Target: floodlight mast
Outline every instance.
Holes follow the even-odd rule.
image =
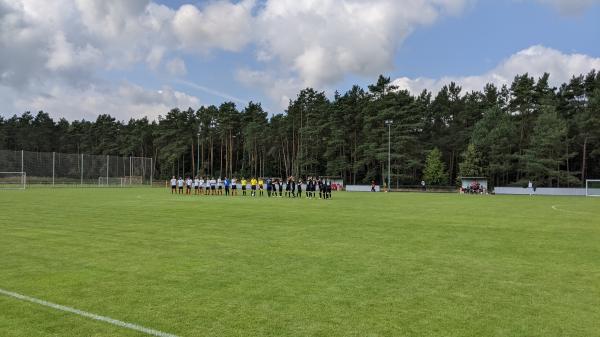
[[[200,129],[201,129],[199,124],[197,135],[197,169],[196,176],[198,176],[200,171]]]
[[[387,191],[389,191],[391,186],[391,136],[391,125],[393,124],[393,120],[386,120],[385,123],[388,127],[388,176]]]

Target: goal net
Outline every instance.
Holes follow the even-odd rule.
[[[143,185],[144,181],[143,176],[133,176],[115,177],[111,177],[99,176],[98,179],[98,185],[101,187],[126,187],[134,185]]]
[[[124,178],[122,177],[104,177],[102,176],[98,178],[98,185],[101,187],[123,187],[124,185]]]
[[[26,185],[26,172],[0,172],[0,189],[25,189]]]
[[[600,196],[600,179],[589,179],[587,180],[586,181],[586,196]]]
[[[141,176],[126,176],[122,179],[124,179],[124,184],[133,185],[142,185],[143,183],[143,177]]]
[[[154,172],[154,163],[152,158],[140,157],[129,157],[105,155],[71,154],[55,152],[38,152],[6,150],[0,150],[0,172],[13,173],[27,172],[27,187],[38,185],[64,187],[110,185],[120,185],[123,178],[123,185],[151,185]],[[14,182],[14,178],[3,178]],[[103,182],[99,177],[108,178]]]

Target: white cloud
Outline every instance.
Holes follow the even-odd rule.
[[[342,80],[346,75],[373,76],[393,69],[394,58],[397,50],[408,35],[417,27],[433,23],[442,15],[456,15],[463,11],[472,1],[468,0],[324,0],[319,1],[267,0],[256,15],[257,34],[255,38],[257,45],[257,60],[268,63],[270,70],[266,72],[249,69],[241,69],[236,74],[239,82],[252,87],[262,87],[269,97],[281,108],[286,107],[290,98],[303,88],[308,86],[320,89],[326,89]]]
[[[290,0],[268,0],[258,15],[257,21],[259,32],[257,39],[259,46],[258,57],[262,60],[276,60],[292,71],[305,86],[314,86],[319,87],[337,82],[349,73],[370,76],[392,69],[395,52],[406,37],[418,26],[432,23],[443,13],[458,13],[470,2],[466,0],[375,0],[371,1],[347,0],[300,1]]]
[[[263,88],[270,99],[277,104],[276,107],[282,110],[288,106],[289,100],[295,98],[302,86],[298,79],[292,77],[278,76],[278,74],[244,68],[237,71],[236,78],[239,82],[249,87],[258,87]],[[276,113],[280,111],[272,111]]]
[[[118,0],[100,1],[68,0],[24,0],[20,1],[0,0],[0,104],[3,114],[42,110],[47,111],[57,117],[94,119],[99,113],[109,113],[120,119],[145,116],[155,117],[174,107],[200,106],[197,98],[167,87],[156,90],[150,90],[127,82],[119,83],[110,83],[99,79],[98,73],[107,68],[122,68],[139,61],[159,65],[165,50],[157,33],[168,18],[169,9],[143,1],[122,1]]]
[[[418,93],[425,89],[436,92],[444,85],[455,82],[463,87],[463,92],[475,90],[482,90],[486,83],[494,83],[499,87],[505,84],[510,85],[516,75],[528,73],[531,77],[540,77],[545,71],[551,75],[551,84],[556,86],[569,80],[574,75],[585,74],[594,69],[600,69],[600,58],[579,54],[566,54],[554,49],[539,45],[535,45],[511,55],[491,70],[481,75],[458,77],[443,77],[438,79],[426,78],[412,78],[402,77],[394,80],[393,84],[402,89],[407,89],[414,93]]]
[[[172,58],[166,65],[167,70],[171,75],[179,77],[179,76],[183,76],[187,73],[187,69],[184,61],[180,58]]]
[[[80,21],[86,33],[97,41],[106,41],[129,42],[131,38],[140,34],[143,30],[141,23],[145,10],[150,2],[147,0],[130,0],[126,1],[114,0],[99,1],[91,0],[74,0],[76,8],[81,17]]]
[[[180,48],[196,53],[206,53],[215,48],[237,51],[251,41],[254,0],[246,0],[236,3],[226,1],[212,2],[200,9],[192,5],[185,5],[176,10],[147,0],[52,0],[0,0],[0,63],[1,85],[34,84],[43,78],[55,79],[76,70],[89,79],[95,73],[108,69],[126,69],[143,61],[152,69],[158,69],[164,58],[179,59],[171,56],[182,52]],[[175,61],[164,67],[168,71],[176,69],[181,74],[181,62]]]
[[[146,0],[58,0],[49,2],[44,0],[0,0],[0,48],[0,85],[35,95],[53,90],[52,98],[64,93],[74,94],[90,92],[96,99],[103,91],[98,91],[98,74],[108,69],[124,69],[142,62],[155,71],[165,71],[174,76],[184,76],[187,72],[185,63],[178,54],[182,53],[205,54],[216,48],[236,52],[254,42],[258,60],[269,64],[270,71],[266,73],[250,69],[239,70],[237,77],[244,84],[262,86],[269,96],[283,108],[300,88],[307,86],[325,88],[336,83],[349,74],[368,76],[392,70],[395,52],[407,36],[419,26],[433,23],[442,15],[456,15],[473,0],[324,0],[320,1],[268,0],[258,3],[254,0],[208,2],[205,6],[184,5],[175,9]]]
[[[179,77],[187,75],[185,55],[209,55],[212,50],[239,52],[251,45],[258,61],[265,64],[266,72],[245,68],[236,72],[237,80],[245,85],[261,87],[281,108],[303,87],[312,86],[322,90],[331,87],[349,75],[372,76],[393,70],[395,55],[406,37],[421,26],[435,23],[441,16],[461,14],[474,0],[236,0],[209,1],[202,5],[185,5],[173,8],[148,0],[0,0],[0,108],[38,109],[44,102],[57,111],[77,111],[69,106],[70,96],[83,103],[85,94],[108,107],[131,109],[131,115],[141,110],[124,98],[129,95],[117,94],[124,88],[135,88],[133,84],[112,83],[114,90],[107,89],[112,85],[101,80],[106,71],[124,72],[143,64],[157,73]],[[562,13],[577,13],[600,0],[534,0],[557,7]],[[521,61],[513,62],[509,59],[485,76],[498,82],[510,81]],[[440,82],[434,79],[397,79],[410,87],[436,86]],[[157,105],[198,100],[190,96],[185,97],[167,89],[175,98],[165,98]],[[481,84],[481,76],[460,78],[472,88]],[[234,98],[230,95],[194,83],[195,89]],[[568,70],[546,64],[555,79]],[[529,68],[521,67],[518,72],[531,71],[544,64],[538,61]],[[155,95],[139,95],[151,102]],[[523,53],[512,57],[528,58]],[[566,55],[575,64],[573,55]]]
[[[198,108],[200,103],[197,98],[175,90],[166,86],[156,90],[148,89],[124,81],[117,86],[90,86],[82,90],[59,85],[46,88],[44,93],[20,93],[0,87],[0,100],[9,95],[13,97],[12,109],[16,112],[43,110],[57,117],[64,117],[71,120],[84,118],[91,121],[99,114],[107,113],[120,120],[126,120],[132,117],[140,118],[146,116],[153,120],[159,115],[163,115],[171,109],[177,107],[184,109],[188,107]]]
[[[51,71],[73,70],[78,71],[93,67],[101,62],[102,55],[101,51],[89,44],[82,46],[74,46],[71,42],[67,41],[65,35],[59,31],[49,44],[49,49],[46,67]]]
[[[152,47],[148,54],[146,58],[147,63],[151,69],[156,70],[158,67],[164,56],[166,52],[166,48],[163,46],[156,46]]]
[[[156,4],[147,0],[106,0],[102,1],[86,0],[58,0],[54,1],[38,0],[0,0],[0,105],[4,114],[41,109],[72,118],[89,117],[101,113],[110,113],[122,119],[142,113],[153,116],[179,106],[198,106],[198,98],[167,88],[161,89],[161,94],[129,83],[107,83],[101,79],[104,71],[110,69],[125,69],[144,62],[153,70],[164,69],[172,74],[183,75],[186,71],[185,65],[179,57],[172,57],[164,68],[159,67],[165,57],[178,46],[171,27],[176,12],[165,6]]]
[[[238,3],[231,3],[227,1],[215,2],[211,3],[202,11],[197,7],[193,5],[183,5],[177,11],[172,22],[175,35],[180,42],[180,46],[187,50],[197,52],[206,52],[213,48],[219,48],[231,51],[238,51],[246,45],[251,39],[252,25],[252,10],[254,6],[254,0],[244,0]]]

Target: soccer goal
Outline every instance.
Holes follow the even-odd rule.
[[[122,178],[124,179],[123,183],[129,185],[142,185],[144,180],[142,176],[126,176]]]
[[[0,189],[26,189],[26,172],[0,172]]]
[[[596,197],[600,196],[600,179],[589,179],[587,180],[586,181],[586,196],[596,196]]]
[[[113,177],[109,177],[99,176],[98,179],[98,186],[103,187],[128,187],[134,185],[143,185],[143,176],[135,176]]]
[[[125,183],[124,182],[125,178],[121,177],[102,177],[102,176],[98,178],[98,183],[99,187],[123,187]]]

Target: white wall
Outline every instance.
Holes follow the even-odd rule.
[[[535,195],[544,195],[567,196],[585,196],[586,192],[585,188],[545,188],[541,187],[536,189],[533,193]],[[495,194],[525,195],[530,195],[530,188],[514,187],[496,187],[494,190]],[[596,188],[597,189],[591,189],[591,194],[600,195],[600,189]]]
[[[346,185],[346,191],[351,192],[371,192],[371,186],[369,185]],[[375,185],[376,192],[380,192],[380,186]]]

